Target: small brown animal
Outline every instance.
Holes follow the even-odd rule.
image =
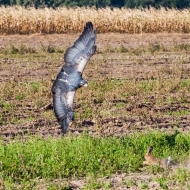
[[[143,165],[157,165],[162,168],[165,169],[169,166],[171,161],[171,157],[170,156],[166,159],[159,159],[152,155],[153,147],[151,146],[149,146],[144,158],[145,158],[145,161],[143,161]]]

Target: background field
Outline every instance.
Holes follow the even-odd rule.
[[[113,32],[130,33],[134,33],[171,32],[188,33],[190,30],[190,13],[189,9],[178,10],[176,9],[168,9],[164,8],[158,9],[153,8],[147,9],[140,9],[114,8],[112,9],[108,7],[100,9],[90,8],[68,8],[70,9],[64,7],[55,9],[47,9],[49,8],[41,9],[30,8],[26,9],[18,6],[19,7],[0,7],[0,34],[25,34],[42,33],[49,34],[56,33],[60,34],[65,33],[73,33],[80,32],[83,28],[84,24],[88,21],[93,22],[96,26],[97,31],[100,33]]]
[[[67,135],[62,137],[61,130],[54,116],[52,108],[51,86],[63,64],[62,58],[65,51],[77,38],[79,34],[75,32],[83,28],[82,24],[73,34],[59,34],[5,35],[0,35],[0,131],[1,137],[0,150],[0,182],[2,189],[90,189],[124,189],[128,188],[135,189],[189,189],[189,152],[190,146],[189,135],[190,121],[189,123],[190,101],[190,68],[189,64],[190,58],[190,35],[184,33],[128,34],[114,33],[98,34],[97,43],[97,51],[86,67],[83,76],[89,83],[88,88],[81,88],[77,92],[74,104],[75,112],[75,120]],[[177,164],[172,170],[163,171],[156,167],[142,167],[143,157],[149,144],[155,146],[154,155],[160,158],[165,158],[170,155]],[[95,26],[99,26],[95,21]]]

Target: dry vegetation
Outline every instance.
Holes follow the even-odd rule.
[[[82,30],[84,25],[87,21],[92,21],[95,25],[99,33],[113,32],[132,33],[141,33],[170,32],[184,32],[186,33],[190,31],[190,13],[189,9],[180,10],[172,9],[167,10],[164,8],[157,10],[153,8],[149,9],[133,9],[121,8],[123,9],[115,8],[112,10],[108,7],[103,9],[87,8],[72,8],[68,9],[64,7],[58,8],[55,10],[46,8],[44,9],[38,9],[30,8],[26,9],[21,7],[0,7],[0,34],[21,34],[44,33],[48,34],[55,33],[63,33],[78,32]]]

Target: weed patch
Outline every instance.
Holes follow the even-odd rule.
[[[190,149],[190,145],[189,134],[176,133],[172,135],[168,134],[163,134],[159,132],[149,133],[149,132],[145,134],[137,133],[120,138],[115,137],[99,138],[94,138],[84,134],[78,137],[69,136],[62,138],[54,139],[50,137],[45,140],[38,137],[33,137],[29,140],[24,142],[11,142],[8,144],[0,143],[0,147],[1,169],[0,174],[4,180],[9,181],[9,183],[20,183],[37,178],[44,178],[48,179],[53,178],[60,178],[76,176],[80,177],[85,176],[103,176],[110,175],[116,172],[125,172],[125,173],[137,171],[142,165],[143,158],[148,145],[152,145],[154,147],[154,154],[158,157],[162,158],[170,155],[171,157],[179,160],[187,157]],[[95,182],[90,185],[96,186]]]

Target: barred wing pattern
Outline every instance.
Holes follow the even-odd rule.
[[[80,36],[78,40],[76,41],[72,47],[68,48],[64,56],[64,60],[67,66],[68,65],[73,66],[78,72],[82,73],[88,61],[92,56],[96,50],[95,41],[96,37],[96,33],[93,28],[93,26],[91,22],[88,22],[85,27],[83,32]]]
[[[74,117],[73,103],[76,90],[81,87],[87,85],[87,83],[82,77],[82,73],[87,63],[92,56],[96,50],[95,39],[96,41],[96,33],[91,22],[87,22],[83,32],[80,36],[76,41],[72,47],[68,48],[64,56],[65,65],[63,66],[54,83],[51,90],[53,94],[53,104],[55,116],[62,127],[62,133],[66,133],[68,127],[71,121],[73,121]]]

